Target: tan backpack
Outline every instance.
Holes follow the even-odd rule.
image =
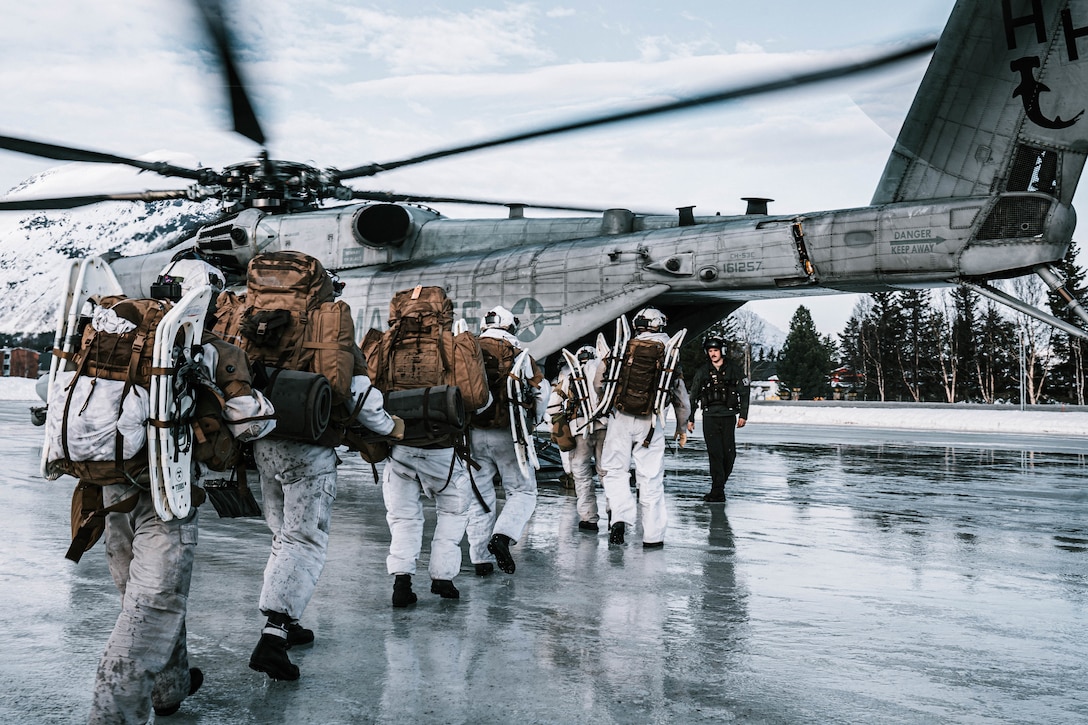
[[[219,293],[215,303],[214,320],[211,330],[219,337],[229,343],[238,347],[243,347],[241,335],[241,322],[246,309],[246,294],[238,295],[228,290]]]
[[[509,398],[506,383],[518,352],[517,348],[508,341],[491,337],[479,337],[478,341],[481,348],[488,385],[492,398],[492,403],[484,410],[473,416],[472,423],[474,427],[488,429],[500,429],[510,427]]]
[[[119,316],[136,325],[135,329],[123,334],[98,331],[88,324],[83,330],[80,347],[73,357],[79,374],[89,377],[123,381],[146,388],[150,385],[155,337],[158,324],[172,305],[168,301],[151,299],[130,299],[123,296],[108,296],[97,300],[100,306],[111,309]]]
[[[322,374],[328,379],[335,398],[348,398],[355,364],[354,327],[349,306],[341,301],[334,301],[335,294],[332,280],[318,259],[299,252],[281,251],[257,255],[249,262],[244,310],[238,320],[240,344],[251,360],[275,367]]]
[[[634,416],[652,415],[656,396],[660,384],[665,350],[663,342],[635,338],[628,342],[618,377],[615,407],[619,410]]]
[[[216,321],[213,330],[224,339],[241,347],[254,364],[322,375],[328,380],[332,391],[332,413],[326,434],[317,442],[322,445],[339,445],[352,412],[349,408],[352,377],[366,373],[365,365],[355,341],[355,330],[350,308],[344,301],[334,300],[335,292],[332,279],[318,259],[293,250],[258,254],[248,263],[246,295],[238,296],[226,291],[217,298]]]
[[[467,331],[456,335],[452,334],[453,305],[441,287],[421,287],[397,292],[390,303],[389,328],[383,334],[371,329],[363,340],[363,347],[371,380],[383,393],[445,385],[454,385],[460,388],[466,410],[476,410],[488,402],[488,389],[481,349],[476,337]]]
[[[93,300],[102,307],[112,309],[116,315],[137,326],[124,334],[96,330],[89,322],[83,329],[79,348],[71,355],[55,349],[53,354],[71,359],[77,376],[123,381],[125,385],[118,398],[119,411],[132,385],[148,389],[153,369],[153,352],[157,326],[171,306],[171,302],[149,299],[130,299],[123,296],[108,296]],[[71,408],[74,383],[65,399],[53,402],[61,417],[61,457],[49,463],[52,470],[74,476],[99,486],[125,482],[128,476],[146,474],[147,455],[138,455],[126,461],[123,455],[124,441],[119,431],[115,438],[115,458],[111,461],[73,461],[68,444],[68,419],[80,412]]]

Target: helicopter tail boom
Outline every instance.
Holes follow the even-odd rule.
[[[1088,78],[1088,0],[963,0],[957,2],[907,117],[871,203],[875,205],[940,198],[978,196],[999,192],[1043,192],[1069,205],[1083,169],[1088,142],[1088,120],[1085,116]]]

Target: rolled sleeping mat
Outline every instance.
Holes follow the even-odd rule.
[[[320,374],[283,369],[276,369],[271,372],[262,392],[272,402],[276,412],[276,426],[269,436],[316,443],[324,433],[329,424],[332,404],[332,392],[328,380]]]
[[[464,429],[467,421],[463,400],[459,386],[440,385],[431,387],[390,392],[385,395],[384,406],[387,412],[409,421],[419,421],[442,424],[458,430]]]

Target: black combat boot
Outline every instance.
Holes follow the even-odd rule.
[[[443,598],[450,599],[459,599],[459,592],[451,580],[440,580],[436,579],[431,581],[431,593],[438,594]]]
[[[494,570],[494,564],[490,562],[485,562],[481,563],[476,563],[474,566],[476,576],[487,576],[492,574]]]
[[[510,545],[513,539],[503,534],[494,534],[490,540],[487,547],[489,552],[495,556],[499,568],[504,572],[508,574],[514,574],[516,567],[515,563],[510,552]]]
[[[300,669],[292,663],[287,655],[288,643],[288,626],[291,621],[290,617],[283,613],[271,612],[262,633],[261,637],[250,658],[249,667],[256,671],[266,673],[271,679],[292,681],[300,679]]]
[[[196,693],[200,688],[204,681],[204,676],[202,672],[199,668],[190,668],[189,672],[190,678],[190,684],[188,694],[190,696]],[[183,702],[179,702],[164,706],[154,706],[153,708],[157,717],[167,717],[177,713]]]
[[[392,599],[392,606],[398,608],[405,608],[417,602],[417,595],[413,592],[411,582],[411,575],[407,574],[397,574],[395,577]]]
[[[625,538],[625,523],[621,521],[611,524],[609,538],[609,543],[619,545],[624,544]]]
[[[308,645],[313,643],[315,638],[313,631],[302,626],[298,619],[293,619],[286,625],[287,637],[287,642],[289,647]]]
[[[726,498],[723,489],[719,488],[713,488],[702,498],[706,502],[725,502]]]

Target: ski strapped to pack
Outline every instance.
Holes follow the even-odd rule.
[[[616,338],[605,360],[605,370],[602,383],[602,393],[592,414],[583,427],[610,414],[616,406],[622,374],[631,341],[631,329],[625,317],[621,315],[616,321]],[[663,349],[659,375],[653,393],[653,404],[649,414],[651,418],[651,426],[642,445],[648,448],[656,425],[664,426],[664,412],[669,400],[680,362],[680,349],[683,344],[687,330],[683,328],[662,345]]]
[[[568,394],[574,405],[575,418],[580,419],[582,423],[575,433],[586,438],[595,431],[598,422],[593,416],[598,402],[597,396],[591,381],[587,378],[584,366],[576,356],[564,347],[561,353],[569,369],[568,380]]]
[[[614,405],[626,348],[631,336],[631,328],[625,316],[621,315],[616,321],[616,334],[614,342],[605,358],[605,365],[601,396],[587,421],[586,426],[591,421],[595,421],[610,414]]]
[[[529,390],[531,386],[530,381],[534,376],[533,363],[528,351],[522,351],[517,355],[506,381],[506,388],[509,405],[510,425],[519,467],[523,475],[529,475],[530,468],[538,471],[540,466],[535,449],[533,429],[535,426],[530,423],[529,413],[530,409],[535,409],[535,402]]]
[[[653,413],[654,421],[659,423],[664,430],[665,424],[665,410],[670,398],[672,388],[680,362],[680,350],[687,332],[686,327],[673,335],[666,344],[662,372],[656,393]],[[648,448],[653,431],[653,423],[651,429],[642,445]]]
[[[153,364],[150,386],[151,414],[148,423],[148,447],[152,499],[157,513],[163,521],[188,517],[193,503],[191,484],[194,446],[193,419],[198,384],[195,379],[202,375],[203,352],[201,342],[205,318],[214,290],[209,284],[192,290],[174,305],[159,323],[154,345]]]

